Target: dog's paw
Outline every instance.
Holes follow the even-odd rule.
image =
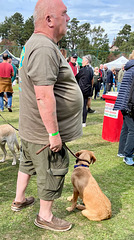
[[[73,194],[72,196],[70,196],[66,199],[71,202],[73,198]]]
[[[68,207],[68,208],[65,209],[70,212],[73,211],[72,207]]]
[[[77,206],[76,204],[76,208],[80,210],[85,210],[86,209],[85,205],[78,204]]]
[[[6,161],[3,159],[1,160],[0,161],[2,163]]]
[[[15,164],[16,166],[16,162],[12,162],[13,167]]]

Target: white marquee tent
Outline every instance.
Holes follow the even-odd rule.
[[[121,69],[123,64],[124,65],[127,63],[128,59],[123,56],[119,57],[119,58],[115,60],[105,64],[108,68],[109,69],[115,68],[116,69]]]

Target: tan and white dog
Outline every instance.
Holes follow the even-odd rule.
[[[16,133],[14,129],[14,128],[7,124],[3,124],[5,125],[0,125],[0,148],[1,148],[3,152],[3,157],[1,161],[0,159],[0,162],[4,162],[5,161],[7,152],[5,146],[7,142],[7,144],[8,146],[13,155],[13,160],[12,165],[16,165],[16,155],[14,147],[14,143],[19,152],[19,144],[17,140]]]
[[[73,196],[68,198],[69,201],[72,201],[72,206],[67,208],[68,211],[72,211],[76,208],[82,210],[82,214],[90,220],[95,221],[99,221],[110,218],[112,214],[111,206],[111,202],[110,201],[101,190],[98,184],[92,175],[89,169],[89,165],[90,163],[94,163],[96,160],[95,156],[94,156],[93,152],[86,150],[82,150],[78,152],[77,151],[76,155],[78,158],[77,163],[78,164],[74,166],[73,174],[72,172],[71,180],[73,185]],[[78,195],[83,201],[84,205],[77,205],[77,203]]]

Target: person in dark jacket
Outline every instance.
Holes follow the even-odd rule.
[[[121,132],[119,144],[119,148],[117,156],[122,157],[124,157],[123,162],[127,163],[126,164],[131,166],[134,165],[133,157],[134,157],[133,152],[134,154],[134,119],[130,110],[128,106],[129,97],[130,95],[130,91],[132,87],[134,79],[134,49],[131,55],[130,53],[129,59],[124,68],[125,69],[125,73],[120,87],[117,99],[115,103],[114,110],[121,110],[121,111],[123,115],[123,124]]]
[[[92,97],[93,79],[93,71],[92,66],[91,68],[89,64],[90,55],[87,55],[83,57],[82,64],[83,68],[80,69],[79,73],[75,76],[80,88],[82,92],[84,101],[83,110],[83,127],[86,127],[87,110],[87,106],[88,98],[91,97]]]
[[[105,93],[111,91],[111,89],[113,82],[113,74],[111,70],[110,71],[106,65],[104,65],[103,75],[102,79],[103,77],[103,85],[104,89],[103,94],[107,94]]]

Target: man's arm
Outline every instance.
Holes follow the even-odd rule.
[[[53,90],[54,85],[49,85],[51,86],[34,86],[37,102],[38,107],[40,114],[40,115],[48,133],[55,133],[59,130],[58,126],[56,110],[56,101]],[[62,148],[62,143],[61,139],[60,134],[53,136],[49,136],[50,148],[52,151],[57,152]]]

